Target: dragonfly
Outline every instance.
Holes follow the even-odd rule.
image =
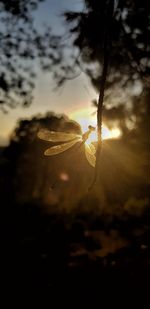
[[[95,168],[96,156],[95,158],[96,149],[94,145],[92,143],[88,144],[87,141],[89,137],[89,136],[95,129],[94,127],[90,125],[85,133],[81,134],[69,133],[53,131],[50,131],[46,129],[42,129],[38,132],[37,136],[42,140],[55,143],[60,143],[57,145],[51,146],[51,147],[45,150],[44,155],[49,156],[57,155],[66,151],[72,147],[79,142],[81,146],[82,145],[84,144],[85,150],[85,154],[86,158],[91,166]]]

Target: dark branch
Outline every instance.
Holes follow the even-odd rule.
[[[99,97],[98,101],[97,114],[97,129],[98,139],[96,155],[96,159],[95,172],[93,182],[91,188],[90,186],[91,189],[96,182],[97,182],[99,175],[100,158],[102,147],[102,117],[104,98],[106,81],[108,69],[109,57],[110,50],[111,44],[111,26],[113,14],[114,6],[114,0],[110,0],[106,5],[106,12],[105,10],[106,19],[104,19],[108,22],[104,29],[104,37],[103,56],[103,67],[101,79]]]

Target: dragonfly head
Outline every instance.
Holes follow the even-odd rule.
[[[94,127],[90,125],[89,124],[88,128],[91,132],[94,131],[95,131],[95,127]]]

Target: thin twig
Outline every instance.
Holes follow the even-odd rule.
[[[103,55],[103,67],[101,79],[99,97],[98,101],[97,114],[97,129],[98,139],[96,155],[96,160],[95,171],[93,181],[89,189],[92,189],[95,183],[98,181],[99,175],[100,158],[102,147],[102,116],[104,97],[105,91],[105,87],[108,69],[109,57],[111,41],[110,39],[111,33],[111,27],[113,14],[114,8],[114,0],[111,0],[107,2],[106,6],[105,19],[107,23],[105,27],[104,28],[104,36]]]

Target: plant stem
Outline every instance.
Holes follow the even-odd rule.
[[[102,120],[103,104],[104,100],[105,88],[107,76],[109,59],[110,47],[110,41],[111,27],[113,14],[114,8],[114,0],[111,0],[107,2],[107,3],[105,15],[106,15],[106,19],[107,25],[105,26],[104,35],[103,55],[103,67],[101,79],[99,96],[98,100],[97,113],[97,131],[98,139],[96,155],[96,159],[95,172],[93,182],[90,188],[94,187],[93,186],[97,181],[99,177],[100,157],[102,149]]]
[[[96,155],[96,160],[95,173],[94,182],[96,182],[98,178],[99,172],[99,168],[100,158],[102,147],[102,117],[103,107],[105,88],[106,80],[107,76],[108,66],[109,52],[107,46],[107,42],[106,40],[104,47],[104,53],[103,68],[101,81],[99,97],[98,101],[97,114],[97,129],[98,141]]]

